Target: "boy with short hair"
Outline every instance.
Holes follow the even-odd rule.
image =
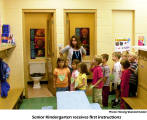
[[[116,96],[115,100],[112,100],[112,108],[118,105],[119,104],[120,90],[120,86],[121,78],[120,80],[121,74],[121,66],[120,62],[121,54],[117,52],[114,52],[112,55],[112,60],[115,62],[113,68],[112,73],[114,76],[114,87]]]
[[[102,63],[102,59],[101,56],[95,56],[93,62],[92,61],[90,69],[93,74],[92,87],[91,87],[93,90],[92,98],[94,103],[99,103],[101,106],[102,102],[102,89],[104,84],[103,79],[103,71],[101,66],[99,65]]]
[[[104,79],[103,77],[104,81],[104,85],[102,89],[102,101],[103,107],[108,107],[108,99],[109,97],[110,83],[109,77],[110,73],[110,69],[108,65],[107,64],[108,58],[109,60],[109,55],[107,54],[103,54],[101,55],[102,57],[102,65],[103,73]]]
[[[136,61],[137,61],[137,55],[135,53],[131,52],[130,51],[128,59],[130,63],[131,77],[130,75],[129,86],[129,97],[133,97],[136,96],[137,91],[138,79],[138,71],[137,73],[138,69],[138,65]]]

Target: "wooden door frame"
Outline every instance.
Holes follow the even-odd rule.
[[[65,35],[64,40],[64,44],[65,46],[67,42],[66,41],[67,32],[66,31],[66,21],[67,19],[66,18],[67,14],[72,13],[93,13],[95,17],[95,26],[94,30],[95,28],[94,32],[95,30],[94,37],[94,43],[97,43],[98,39],[97,41],[97,10],[95,9],[64,9],[64,37]],[[94,50],[93,48],[94,52],[94,55],[98,54],[97,53],[97,44],[94,44]],[[89,60],[87,61],[86,59],[87,63]]]
[[[26,65],[27,60],[26,47],[26,43],[25,38],[26,40],[25,33],[25,14],[28,13],[46,13],[50,14],[51,13],[53,14],[54,22],[54,32],[53,30],[54,37],[53,35],[54,40],[53,38],[54,50],[52,50],[56,52],[54,52],[54,56],[52,58],[56,59],[57,57],[57,51],[56,53],[57,49],[57,45],[56,32],[56,10],[54,9],[22,9],[22,23],[23,39],[23,58],[24,62],[23,60],[24,68],[24,91],[25,89],[24,94],[24,95],[27,99],[28,98],[28,94],[27,83],[27,79],[28,79],[26,75],[25,76],[25,71],[28,71],[28,67]],[[55,67],[55,65],[52,66]]]

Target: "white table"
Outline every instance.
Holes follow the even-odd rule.
[[[88,100],[86,95],[85,92],[81,91],[66,91],[64,92],[58,92],[56,93],[57,99],[57,109],[77,109],[75,110],[80,109],[93,109],[91,106],[91,105]]]

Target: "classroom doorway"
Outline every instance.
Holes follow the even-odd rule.
[[[23,48],[24,52],[24,70],[25,90],[25,97],[28,98],[29,96],[29,83],[32,83],[33,85],[33,82],[30,76],[30,67],[29,69],[30,62],[44,62],[45,64],[45,75],[43,78],[40,82],[41,83],[45,83],[47,84],[47,88],[54,94],[55,94],[55,89],[53,89],[53,70],[55,67],[56,56],[57,56],[55,52],[56,51],[56,47],[55,22],[55,14],[56,16],[55,10],[23,10],[23,34],[24,44]],[[37,96],[40,97],[45,97],[43,96]],[[35,91],[35,89],[32,90]]]
[[[71,37],[74,35],[76,35],[81,42],[81,43],[86,50],[87,53],[83,60],[84,61],[88,63],[89,63],[93,56],[97,54],[97,32],[96,25],[97,27],[96,16],[96,10],[64,10],[64,16],[65,22],[64,20],[65,26],[65,36],[64,45],[68,45]]]

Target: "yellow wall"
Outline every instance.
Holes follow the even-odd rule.
[[[0,0],[0,35],[2,32],[2,27],[1,27],[3,23],[4,19],[4,0]],[[1,39],[1,34],[0,37]],[[1,44],[1,40],[0,42]]]
[[[4,21],[4,0],[0,0],[0,20],[2,24]]]
[[[24,85],[24,81],[23,50],[23,34],[22,13],[22,9],[56,9],[56,24],[57,44],[64,44],[64,9],[96,9],[97,11],[97,44],[97,51],[99,54],[104,53],[108,53],[111,55],[114,50],[114,41],[112,38],[112,10],[135,10],[135,35],[138,33],[143,33],[146,37],[147,35],[147,20],[146,22],[147,16],[146,14],[147,8],[146,6],[147,2],[146,0],[5,0],[4,6],[5,8],[5,12],[6,14],[4,23],[7,23],[11,25],[11,30],[15,37],[16,41],[16,46],[17,46],[11,55],[8,59],[8,63],[10,64],[11,70],[11,80],[12,78],[11,86],[14,87],[23,87]],[[111,62],[111,60],[109,60],[109,65]]]
[[[132,42],[131,42],[133,46],[134,42],[133,43],[134,36],[133,38],[134,34],[134,11],[122,11],[116,10],[118,11],[114,10],[116,11],[112,11],[112,25],[113,39],[120,37],[125,38],[130,38]]]

